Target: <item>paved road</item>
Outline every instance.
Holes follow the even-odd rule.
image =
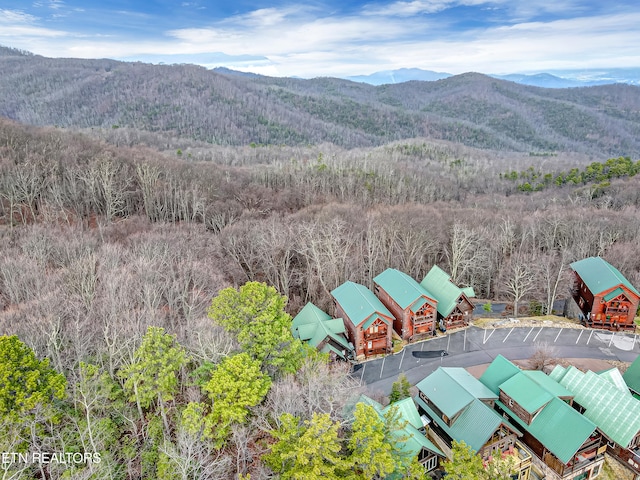
[[[542,345],[547,345],[554,349],[554,356],[562,358],[583,358],[606,359],[632,362],[640,352],[640,339],[637,334],[581,329],[566,329],[541,325],[534,327],[519,327],[491,329],[472,327],[443,336],[407,346],[402,352],[382,358],[362,363],[354,367],[353,376],[367,386],[371,391],[386,394],[390,392],[392,384],[400,373],[404,373],[413,385],[441,366],[466,367],[490,363],[499,353],[511,360],[528,359]],[[412,354],[415,352],[433,352],[425,358],[418,358]],[[443,357],[439,354],[443,351],[447,352]]]

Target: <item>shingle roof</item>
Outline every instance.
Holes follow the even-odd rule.
[[[590,257],[570,264],[571,268],[577,273],[587,286],[592,293],[597,294],[606,291],[619,285],[623,285],[640,297],[640,292],[613,266],[600,257]]]
[[[497,404],[508,413],[520,427],[527,431],[539,441],[561,461],[566,465],[583,444],[593,433],[596,429],[596,425],[588,419],[584,417],[566,403],[556,397],[552,397],[549,402],[532,421],[530,425],[521,420],[505,405],[498,400]]]
[[[448,316],[454,309],[461,294],[468,296],[476,296],[471,287],[461,288],[454,284],[451,280],[449,275],[437,266],[435,264],[420,283],[433,297],[438,302],[437,307],[438,313],[444,317]]]
[[[636,393],[640,393],[640,354],[631,364],[622,376],[627,386]]]
[[[499,386],[507,380],[521,371],[520,368],[515,365],[503,356],[499,354],[490,364],[482,375],[479,380],[495,394],[499,394]]]
[[[385,317],[393,318],[393,316],[389,311],[369,289],[362,285],[349,281],[347,281],[332,291],[331,293],[334,298],[340,305],[345,313],[353,323],[355,325],[359,325],[365,322],[362,328],[366,328],[378,318],[388,325],[392,322]]]
[[[568,367],[560,382],[575,394],[575,401],[585,408],[583,415],[596,424],[607,437],[626,448],[640,430],[640,401],[629,394],[621,392],[615,385],[591,371],[584,373],[573,367]]]
[[[388,268],[373,279],[375,283],[387,292],[391,297],[403,310],[410,306],[414,312],[426,303],[428,303],[435,307],[437,302],[427,290],[411,277],[404,273],[395,269]]]

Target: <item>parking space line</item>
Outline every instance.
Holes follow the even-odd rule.
[[[525,342],[534,329],[536,327],[531,327],[531,329],[527,334],[523,340],[523,344]]]
[[[466,351],[466,341],[467,333],[467,329],[465,329],[464,332],[463,348],[463,352]]]
[[[589,343],[592,337],[594,330],[591,330],[589,337],[587,341],[586,345],[589,345]]]
[[[560,335],[563,330],[563,328],[561,328],[554,340],[554,342],[555,344]]]
[[[512,328],[507,335],[503,340],[503,343],[505,343],[505,342],[509,336],[513,331],[515,328],[516,327],[512,327]]]
[[[494,328],[489,335],[489,337],[486,336],[486,332],[487,330],[484,331],[484,335],[483,344],[487,344],[486,343],[495,331],[496,329]]]
[[[449,351],[450,350],[449,346],[450,347],[451,334],[449,334],[448,337],[447,345],[447,349],[445,350]]]
[[[360,382],[362,386],[363,381],[364,373],[366,367],[366,363],[367,362],[363,363],[362,374],[361,373],[361,378]]]
[[[612,343],[615,333],[616,332],[612,332],[612,334],[610,338],[609,344],[608,346],[610,347]]]
[[[577,345],[579,341],[583,332],[584,332],[584,330],[580,330],[580,333],[576,341],[576,343]]]
[[[534,343],[543,329],[545,327],[541,327],[539,331],[537,333],[533,340]]]
[[[380,379],[381,377],[382,379],[383,371],[385,360],[386,357],[383,357],[381,368],[380,375]]]
[[[402,364],[406,350],[406,349],[407,348],[403,349],[403,354],[402,352],[401,360],[399,366],[399,371],[402,367]]]

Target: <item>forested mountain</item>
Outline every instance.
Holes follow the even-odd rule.
[[[0,115],[33,125],[55,125],[67,127],[128,127],[223,145],[272,144],[298,145],[332,143],[346,148],[376,146],[396,140],[419,137],[445,140],[481,148],[527,152],[571,151],[585,153],[597,158],[625,155],[637,156],[640,151],[640,86],[617,85],[555,90],[526,86],[472,73],[430,82],[415,81],[392,85],[374,86],[331,78],[307,80],[226,74],[191,65],[154,65],[101,60],[51,59],[1,47],[0,52]]]

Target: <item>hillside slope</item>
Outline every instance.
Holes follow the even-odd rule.
[[[328,142],[348,148],[380,145],[399,139],[422,137],[447,140],[475,147],[526,152],[572,151],[603,157],[640,154],[640,86],[612,85],[571,89],[541,89],[471,73],[432,82],[417,81],[379,87],[332,78],[306,80],[239,75],[216,72],[192,65],[155,65],[104,60],[51,59],[2,48],[0,54],[0,115],[29,124],[87,128],[127,126],[225,145],[272,144],[304,145]]]

